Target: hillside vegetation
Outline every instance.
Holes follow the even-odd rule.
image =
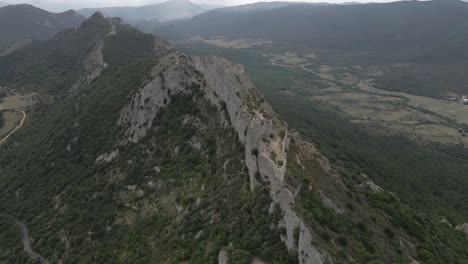
[[[0,60],[0,79],[6,84],[44,91],[51,90],[58,92],[70,89],[79,78],[82,73],[86,71],[85,58],[90,50],[96,47],[97,43],[106,36],[111,29],[107,21],[96,15],[87,20],[76,30],[66,30],[47,41],[34,44],[9,55]],[[118,64],[136,62],[146,58],[151,54],[153,47],[153,38],[149,35],[138,33],[124,25],[119,25],[114,29],[120,33],[105,39],[103,55],[107,61]]]
[[[447,193],[423,196],[419,208],[414,200],[416,193],[395,190],[409,174],[403,172],[410,167],[403,158],[395,157],[396,149],[408,143],[397,138],[369,136],[365,130],[356,129],[342,117],[318,105],[312,108],[298,96],[290,97],[280,92],[280,84],[298,85],[269,68],[253,71],[253,79],[266,92],[266,96],[296,129],[290,129],[256,89],[243,67],[216,56],[190,57],[161,41],[124,25],[117,19],[106,19],[98,12],[75,30],[66,31],[45,42],[0,59],[3,69],[0,84],[18,87],[18,92],[36,90],[46,99],[29,107],[27,123],[0,147],[0,228],[0,263],[26,263],[36,261],[24,251],[29,241],[33,250],[49,263],[254,263],[409,263],[414,260],[426,263],[464,263],[468,256],[468,239],[452,227],[466,216],[447,206]],[[424,184],[421,173],[413,178],[418,193],[435,192],[438,183],[460,199],[460,208],[464,208],[464,180],[453,176],[459,187],[441,179]],[[435,154],[421,147],[423,158],[440,158],[460,171],[464,170],[464,162],[457,163],[447,154]],[[257,60],[244,54],[249,72]],[[441,222],[439,213],[447,213],[448,220]],[[18,227],[27,227],[29,238],[25,236]],[[367,136],[371,144],[359,149]],[[40,58],[53,60],[53,64],[41,63]],[[410,156],[419,167],[424,162]],[[38,73],[53,76],[49,81]],[[44,52],[41,58],[33,50]],[[51,75],[59,69],[62,75]]]

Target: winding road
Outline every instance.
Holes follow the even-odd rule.
[[[20,229],[21,230],[22,238],[23,249],[25,253],[29,256],[29,258],[41,264],[49,264],[50,262],[45,258],[39,254],[33,251],[32,247],[31,246],[31,240],[29,235],[29,231],[25,224],[24,224],[11,215],[7,214],[0,214],[0,217],[4,217],[12,219]]]
[[[5,141],[19,129],[23,126],[25,120],[27,115],[26,114],[24,111],[20,110],[9,110],[11,111],[18,112],[22,114],[23,116],[21,121],[19,125],[17,126],[9,133],[2,139],[0,140],[0,144],[4,143]]]

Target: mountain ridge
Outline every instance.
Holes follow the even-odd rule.
[[[169,1],[137,7],[114,7],[92,8],[81,9],[76,11],[84,16],[88,16],[97,11],[103,12],[105,16],[111,16],[120,17],[128,23],[135,23],[145,21],[165,21],[189,18],[204,12],[210,9],[211,7],[195,4],[188,0],[171,0]]]
[[[0,55],[5,55],[25,46],[33,41],[44,40],[67,28],[72,28],[78,26],[85,18],[72,10],[60,13],[51,13],[30,5],[22,4],[24,5],[10,5],[0,8],[0,34],[2,37],[0,41]]]
[[[66,262],[159,263],[163,262],[226,263],[250,263],[258,260],[282,263],[366,263],[378,261],[446,260],[450,263],[463,263],[467,256],[465,238],[451,227],[410,210],[394,195],[377,186],[357,169],[346,170],[332,163],[320,153],[314,145],[303,140],[297,132],[291,130],[259,93],[243,66],[215,56],[193,57],[178,51],[166,42],[121,24],[119,19],[107,19],[100,13],[96,13],[78,28],[61,32],[53,38],[0,59],[0,85],[15,85],[19,92],[37,92],[47,100],[27,109],[29,121],[0,148],[1,178],[0,213],[6,213],[29,228],[34,240],[31,247],[51,263]],[[0,216],[0,222],[5,231],[0,233],[0,246],[9,249],[0,258],[6,262],[27,262],[14,221]],[[51,86],[43,76],[56,78],[57,85]],[[57,76],[51,75],[58,69],[63,71]]]

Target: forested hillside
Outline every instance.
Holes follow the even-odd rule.
[[[408,193],[404,196],[377,185],[399,187],[398,162],[383,166],[395,152],[376,160],[372,147],[360,149],[355,146],[368,134],[359,130],[352,136],[353,127],[330,111],[318,108],[308,117],[302,116],[304,103],[298,98],[283,97],[281,101],[271,94],[261,95],[247,73],[248,69],[217,56],[191,56],[179,51],[162,40],[140,32],[121,23],[120,19],[107,19],[98,12],[75,30],[67,30],[46,41],[0,58],[0,86],[14,87],[17,93],[36,95],[41,98],[26,109],[28,116],[25,125],[0,146],[0,247],[0,262],[11,263],[218,263],[410,263],[416,261],[427,263],[464,263],[468,256],[468,239],[451,225],[460,223],[464,213],[447,215],[445,222],[440,219],[442,206],[433,206],[436,212],[417,207]],[[254,72],[255,83],[266,92],[265,86],[275,81],[275,75],[265,75],[270,83]],[[454,193],[464,199],[462,188],[465,182],[461,180]],[[434,191],[434,182],[420,186],[424,190]],[[268,102],[271,101],[285,117],[278,116]],[[418,174],[413,182],[419,186],[423,174]],[[371,143],[380,143],[377,138],[369,137]],[[446,192],[438,202],[446,203]],[[284,117],[297,129],[290,129]],[[422,197],[425,206],[431,198]],[[379,172],[390,167],[387,175]],[[408,168],[403,158],[399,162]]]

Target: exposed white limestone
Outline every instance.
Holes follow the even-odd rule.
[[[297,251],[300,263],[310,264],[315,263],[323,263],[322,255],[313,244],[313,236],[293,209],[295,196],[284,181],[287,168],[287,154],[289,146],[288,126],[278,119],[271,108],[258,93],[242,66],[233,64],[226,60],[221,58],[210,56],[204,59],[196,58],[189,59],[180,53],[172,52],[161,57],[158,64],[153,69],[148,83],[137,91],[122,111],[118,123],[126,129],[122,144],[135,143],[145,136],[153,125],[155,119],[161,108],[171,103],[171,98],[177,94],[190,94],[192,85],[200,86],[206,98],[223,111],[227,112],[231,126],[235,129],[241,142],[245,145],[245,163],[249,170],[250,184],[252,191],[261,183],[267,185],[274,203],[279,205],[285,216],[280,223],[286,230],[286,235],[283,239],[289,251]],[[221,251],[218,263],[227,263],[227,255]],[[169,50],[162,46],[161,50]]]
[[[296,250],[303,253],[298,255],[300,263],[310,264],[315,263],[323,263],[322,256],[312,243],[312,235],[292,207],[294,203],[294,195],[284,181],[287,165],[287,154],[289,141],[287,125],[279,121],[269,105],[263,101],[245,72],[242,66],[233,64],[224,59],[210,56],[203,60],[195,59],[195,67],[204,74],[207,84],[207,96],[213,103],[224,104],[229,114],[233,128],[238,132],[239,138],[245,145],[246,153],[246,164],[249,169],[249,174],[251,181],[251,186],[253,190],[260,180],[268,183],[273,201],[279,205],[284,214],[284,218],[280,224],[286,228],[286,237],[283,238],[289,251]],[[298,239],[293,236],[296,230],[300,230]]]
[[[87,54],[83,61],[84,72],[83,76],[74,83],[71,88],[71,91],[75,93],[79,90],[87,86],[94,80],[99,77],[104,69],[108,67],[108,65],[105,61],[102,51],[104,44],[104,39],[99,40]],[[110,19],[106,21],[109,23],[109,31],[106,36],[107,37],[111,36],[116,34],[116,30],[117,24],[121,23],[121,20],[115,19]]]
[[[316,247],[311,244],[311,242],[313,239],[311,234],[309,230],[305,225],[304,223],[301,223],[300,228],[300,232],[298,245],[299,263],[312,264],[319,264],[324,263],[324,261],[322,255],[317,249]]]
[[[225,250],[221,250],[219,253],[218,258],[218,264],[228,264],[229,262],[228,255],[227,257],[227,252]]]
[[[277,119],[272,109],[263,99],[256,90],[242,66],[234,64],[222,58],[210,56],[204,59],[194,58],[193,61],[197,69],[203,73],[206,81],[205,91],[207,96],[214,104],[219,105],[227,111],[230,117],[231,125],[238,133],[240,141],[245,144],[246,158],[246,165],[249,170],[250,181],[252,191],[260,181],[269,182],[273,191],[279,190],[283,181],[286,168],[288,137],[280,138],[279,131],[283,126]]]
[[[292,209],[292,205],[294,204],[294,194],[288,189],[285,188],[276,194],[275,198],[275,202],[279,205],[281,209],[284,214],[283,218],[279,225],[280,227],[284,227],[286,230],[286,236],[282,238],[287,247],[290,251],[296,250],[297,246],[297,241],[295,241],[294,234],[295,230],[300,227],[301,221],[300,219]]]
[[[456,226],[456,228],[455,229],[462,232],[466,235],[468,236],[468,223],[466,223]]]
[[[122,111],[119,121],[119,125],[124,125],[127,129],[123,143],[131,142],[136,143],[147,134],[149,128],[151,128],[155,119],[161,108],[165,107],[170,104],[174,95],[186,94],[190,93],[190,85],[195,84],[200,85],[201,80],[193,71],[192,67],[188,64],[185,56],[178,53],[173,53],[160,58],[160,63],[155,66],[152,70],[149,82],[135,94]]]
[[[102,155],[98,156],[95,162],[96,164],[104,162],[109,162],[113,160],[119,156],[119,151],[117,150],[113,150],[112,152],[108,153],[100,154]]]

